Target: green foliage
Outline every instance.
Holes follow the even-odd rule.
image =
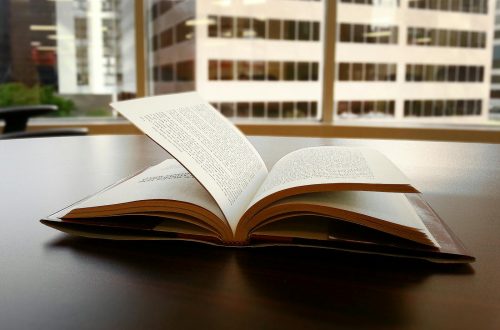
[[[72,100],[64,98],[55,94],[53,87],[49,86],[42,86],[36,85],[32,87],[29,87],[21,83],[9,83],[0,85],[0,107],[16,106],[21,105],[52,104],[58,106],[58,110],[54,115],[61,117],[66,116],[70,116],[72,112],[75,108],[75,104]]]
[[[86,114],[86,116],[91,117],[109,117],[110,115],[110,110],[106,108],[102,107],[100,107],[92,110],[88,110]]]

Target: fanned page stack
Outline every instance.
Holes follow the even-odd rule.
[[[236,127],[196,93],[192,92],[112,103],[113,107],[172,155],[173,159],[168,159],[120,181],[105,189],[42,220],[44,224],[71,234],[95,238],[142,240],[159,239],[182,239],[227,246],[250,247],[276,245],[287,245],[326,248],[418,258],[441,262],[470,262],[474,259],[426,202],[401,171],[381,153],[367,148],[323,146],[296,150],[284,156],[270,170],[252,145]]]

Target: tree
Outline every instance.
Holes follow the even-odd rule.
[[[59,117],[70,116],[72,112],[75,108],[75,104],[72,100],[62,97],[56,94],[53,87],[36,85],[32,87],[29,87],[21,83],[9,83],[0,85],[0,107],[4,107],[22,105],[27,105],[50,104],[58,106],[58,111],[53,115]]]

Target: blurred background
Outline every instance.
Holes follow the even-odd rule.
[[[56,104],[60,108],[55,116],[38,120],[64,122],[121,121],[108,105],[112,101],[144,96],[197,90],[223,114],[237,122],[260,123],[382,123],[387,126],[414,123],[421,125],[460,125],[500,127],[500,29],[500,1],[486,0],[247,0],[0,0],[0,107],[27,104]]]

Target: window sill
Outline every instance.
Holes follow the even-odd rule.
[[[405,123],[365,121],[353,122],[346,121],[329,124],[314,122],[299,122],[293,121],[287,122],[282,120],[274,122],[262,122],[239,120],[234,123],[247,135],[294,136],[334,138],[396,139],[448,141],[467,142],[500,143],[500,123],[484,124],[472,124],[468,125],[462,124],[422,123]],[[90,134],[142,134],[139,130],[124,119],[107,118],[61,119],[46,118],[33,120],[29,124],[28,130],[35,130],[51,128],[72,127],[87,127]]]

